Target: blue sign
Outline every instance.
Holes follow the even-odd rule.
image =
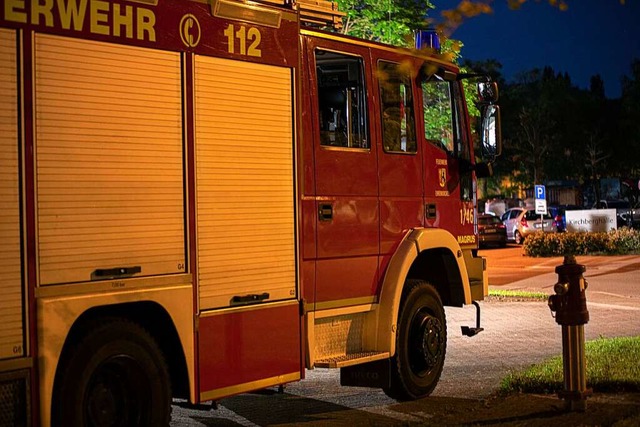
[[[546,200],[546,195],[545,186],[543,185],[535,185],[535,192],[534,190],[536,200]]]

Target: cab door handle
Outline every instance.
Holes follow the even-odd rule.
[[[437,216],[437,211],[436,204],[434,203],[430,203],[425,205],[425,215],[426,219],[435,219]]]
[[[333,208],[331,204],[321,204],[320,203],[318,213],[320,222],[321,221],[331,221],[333,217]]]

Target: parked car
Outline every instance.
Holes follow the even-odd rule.
[[[478,217],[478,225],[479,247],[485,247],[489,245],[496,245],[501,247],[505,247],[507,243],[506,227],[502,222],[499,217],[491,214],[480,214]]]
[[[577,210],[585,209],[576,205],[553,205],[549,207],[549,214],[553,217],[557,227],[557,232],[562,232],[566,231],[566,211]]]
[[[616,209],[617,228],[624,226],[637,228],[640,224],[640,209],[632,208],[630,204],[627,200],[601,200],[592,207],[595,209]]]
[[[506,228],[507,236],[507,240],[512,240],[517,244],[522,244],[525,238],[535,232],[557,232],[557,225],[553,218],[549,213],[542,215],[536,214],[535,210],[530,210],[523,208],[511,208],[502,215],[501,219]]]

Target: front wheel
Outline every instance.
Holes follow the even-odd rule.
[[[389,388],[384,390],[387,395],[398,400],[413,400],[429,395],[434,389],[440,377],[443,367],[445,358],[447,337],[445,313],[439,294],[434,287],[424,281],[416,280],[409,280],[406,285],[398,321],[398,331],[396,337],[396,354],[391,360],[391,384]]]
[[[54,426],[169,426],[171,412],[171,395],[168,368],[159,347],[149,333],[139,325],[122,319],[113,319],[95,324],[64,354],[56,381],[52,417]]]
[[[521,245],[522,244],[524,240],[520,232],[519,231],[515,231],[514,234],[514,240],[517,245]]]

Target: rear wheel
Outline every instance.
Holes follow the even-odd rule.
[[[66,357],[61,361],[61,369],[56,380],[52,418],[54,426],[169,426],[171,412],[171,395],[168,368],[159,347],[147,331],[137,324],[122,319],[116,319],[98,324],[92,328],[66,353]]]
[[[516,230],[514,233],[514,240],[516,244],[520,245],[523,243],[524,239],[520,233],[520,232]]]
[[[440,297],[434,287],[424,281],[410,280],[406,285],[398,321],[398,331],[396,337],[396,354],[391,360],[391,386],[384,390],[387,395],[398,400],[412,400],[429,395],[435,387],[440,377],[445,359],[447,335],[445,313]]]

